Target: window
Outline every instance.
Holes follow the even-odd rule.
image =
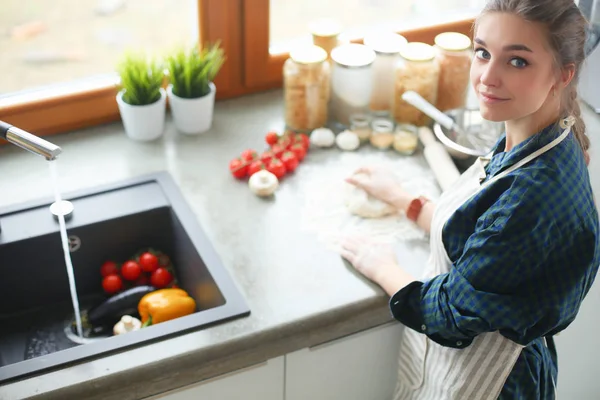
[[[198,38],[197,0],[178,1],[179,6],[174,6],[171,0],[106,0],[92,1],[58,0],[49,2],[45,0],[30,0],[25,3],[21,0],[4,0],[0,17],[0,25],[9,27],[7,35],[0,36],[0,46],[3,50],[3,62],[0,66],[0,93],[8,93],[76,80],[113,72],[118,61],[125,49],[142,49],[159,56],[178,44],[188,43]]]
[[[291,47],[303,42],[310,42],[309,25],[312,21],[323,18],[333,18],[340,22],[343,28],[342,40],[360,41],[368,31],[374,28],[390,30],[403,33],[410,40],[432,42],[434,35],[447,29],[470,34],[472,18],[483,8],[485,0],[331,0],[245,0],[245,43],[246,55],[245,83],[250,86],[272,86],[281,82],[281,68]]]
[[[64,132],[120,119],[115,97],[116,93],[114,67],[125,46],[131,45],[158,52],[182,41],[198,37],[201,43],[220,41],[228,57],[216,80],[218,100],[281,86],[283,65],[290,47],[303,40],[308,40],[308,23],[320,17],[335,17],[343,24],[345,37],[358,42],[370,27],[388,28],[400,32],[410,40],[431,42],[437,33],[450,30],[470,34],[473,16],[480,10],[485,0],[186,0],[96,0],[92,1],[56,0],[47,5],[45,0],[2,0],[1,26],[9,28],[0,38],[2,53],[0,64],[0,119],[40,135]]]

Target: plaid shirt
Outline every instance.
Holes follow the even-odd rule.
[[[600,262],[599,221],[583,153],[572,132],[565,140],[539,157],[486,187],[464,204],[452,215],[443,228],[443,242],[453,266],[450,271],[425,282],[413,282],[392,297],[390,307],[395,318],[410,328],[420,332],[424,324],[428,338],[442,345],[456,348],[468,346],[479,333],[497,331],[511,340],[525,346],[502,391],[501,398],[520,399],[540,399],[553,398],[552,378],[556,381],[557,368],[554,342],[549,338],[549,350],[543,343],[543,337],[554,335],[563,330],[573,321],[583,300],[594,280]],[[505,153],[505,136],[500,139],[485,170],[489,179],[555,139],[561,133],[553,124]]]

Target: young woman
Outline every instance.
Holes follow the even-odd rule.
[[[557,356],[552,336],[565,329],[573,320],[596,275],[600,261],[599,223],[587,168],[587,151],[589,144],[577,101],[577,78],[583,60],[586,22],[573,0],[490,0],[475,24],[471,82],[478,96],[482,116],[488,120],[505,122],[506,133],[497,144],[490,158],[480,158],[436,204],[422,198],[412,200],[387,171],[362,167],[367,177],[351,176],[348,181],[366,190],[372,195],[397,206],[430,234],[431,253],[422,281],[415,280],[400,267],[390,246],[349,237],[343,245],[342,255],[359,271],[378,284],[391,296],[390,307],[395,318],[407,326],[401,345],[396,399],[554,399],[557,374]]]

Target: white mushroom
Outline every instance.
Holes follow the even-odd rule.
[[[335,134],[330,129],[326,128],[318,128],[313,130],[310,136],[310,143],[318,147],[331,147],[335,142]]]
[[[337,135],[336,139],[336,143],[339,148],[346,151],[352,151],[357,149],[360,145],[360,141],[359,137],[355,133],[348,130],[345,130]]]
[[[128,315],[124,315],[118,323],[114,325],[113,331],[114,335],[118,335],[141,329],[142,324],[140,320]]]
[[[251,191],[255,194],[259,196],[271,196],[279,186],[279,182],[277,177],[272,173],[266,170],[260,170],[252,175],[249,180],[249,187]]]

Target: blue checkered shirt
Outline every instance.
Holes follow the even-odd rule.
[[[391,297],[390,308],[395,318],[410,328],[420,332],[423,325],[430,339],[442,345],[457,348],[469,346],[475,336],[483,332],[498,331],[507,338],[525,346],[501,393],[501,399],[552,399],[557,374],[556,353],[552,336],[565,329],[574,319],[595,278],[600,262],[599,224],[597,211],[582,150],[572,133],[558,145],[532,161],[486,187],[459,208],[449,219],[443,229],[443,243],[453,265],[451,271],[424,282],[413,282]],[[498,141],[486,171],[488,180],[559,136],[562,132],[553,124],[505,153],[505,136]],[[548,337],[549,347],[544,346],[543,337]]]

